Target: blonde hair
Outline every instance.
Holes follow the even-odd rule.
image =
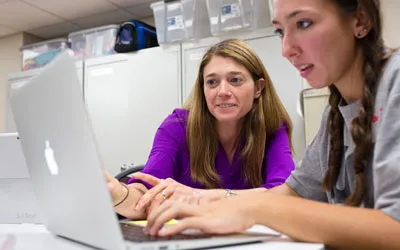
[[[250,73],[255,82],[262,78],[265,80],[265,86],[261,93],[260,97],[254,100],[253,107],[245,117],[241,133],[239,139],[245,139],[243,147],[240,153],[242,164],[242,172],[247,182],[253,187],[259,187],[265,181],[262,172],[266,146],[272,139],[276,131],[285,123],[291,147],[292,124],[289,116],[281,102],[277,94],[269,76],[262,62],[249,45],[243,41],[235,39],[230,39],[221,42],[211,47],[203,57],[200,65],[196,82],[190,97],[183,107],[189,111],[187,127],[187,143],[190,155],[190,162],[191,178],[208,188],[214,188],[223,186],[215,168],[215,161],[219,145],[218,136],[215,127],[215,117],[209,112],[204,94],[204,83],[203,72],[205,67],[215,55],[226,58],[231,58],[246,68]]]

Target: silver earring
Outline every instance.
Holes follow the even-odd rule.
[[[359,38],[362,38],[363,34],[365,34],[367,31],[366,27],[365,29],[361,30],[363,31],[358,32],[356,36]]]

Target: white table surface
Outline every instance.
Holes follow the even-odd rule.
[[[47,231],[44,225],[24,224],[0,224],[0,250],[70,250],[91,250],[92,248],[64,239],[56,236]],[[258,249],[266,250],[273,249],[296,250],[318,250],[323,249],[323,244],[314,244],[294,242],[284,235],[275,240],[261,243],[240,245],[240,246],[225,247],[222,249],[233,250],[249,250]],[[274,231],[262,226],[255,226],[250,230],[254,232],[263,232],[274,233]]]

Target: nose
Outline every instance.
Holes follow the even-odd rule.
[[[228,81],[224,80],[222,80],[219,86],[218,95],[219,96],[221,97],[226,96],[231,96],[230,85]]]
[[[287,33],[286,33],[282,39],[282,56],[286,58],[290,61],[291,61],[300,54],[300,49],[296,43],[296,41],[294,37],[291,34]]]

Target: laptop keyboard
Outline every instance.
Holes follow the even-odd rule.
[[[161,241],[170,240],[186,240],[199,239],[208,238],[211,236],[203,235],[199,235],[179,234],[168,237],[161,237],[151,236],[144,233],[143,228],[144,227],[140,226],[134,224],[124,223],[120,223],[120,227],[125,240],[127,240],[137,242]]]

